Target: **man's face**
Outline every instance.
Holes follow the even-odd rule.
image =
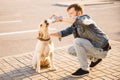
[[[75,11],[74,6],[72,9],[71,7],[68,11],[68,14],[70,18],[77,17],[75,16],[80,16],[79,13],[81,11],[77,12],[79,11]]]

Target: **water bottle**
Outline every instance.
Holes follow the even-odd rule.
[[[54,16],[50,19],[47,19],[47,22],[50,23],[55,22],[57,18],[60,18],[62,21],[62,16],[56,17],[58,16]]]
[[[57,16],[53,16],[51,19],[52,22],[55,22],[57,18]]]

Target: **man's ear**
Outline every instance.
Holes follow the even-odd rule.
[[[81,13],[83,12],[79,11],[77,12],[77,16],[79,16],[83,14]]]

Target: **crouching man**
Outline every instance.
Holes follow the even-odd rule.
[[[73,73],[72,72],[72,76],[77,77],[88,74],[89,72],[89,67],[94,67],[99,63],[101,62],[103,58],[105,58],[108,52],[111,48],[109,44],[109,40],[105,33],[101,30],[91,18],[89,15],[85,15],[83,14],[83,10],[81,6],[77,4],[74,4],[70,5],[67,9],[68,15],[73,18],[75,18],[75,20],[68,20],[62,19],[58,17],[56,20],[56,22],[60,22],[59,21],[63,22],[63,21],[67,22],[71,22],[72,24],[71,26],[66,28],[66,29],[55,33],[51,33],[51,37],[52,36],[60,38],[67,36],[71,34],[73,34],[74,38],[73,46],[71,46],[68,50],[69,54],[77,56],[79,61],[80,67],[80,68]],[[90,65],[87,60],[90,59]]]

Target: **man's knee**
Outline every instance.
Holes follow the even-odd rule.
[[[80,38],[75,38],[73,44],[75,45],[80,43]]]
[[[72,46],[68,48],[68,52],[70,55],[77,56],[75,50],[76,49]]]
[[[81,44],[85,42],[85,39],[81,38],[75,38],[73,43],[76,45],[77,44],[81,45]]]

